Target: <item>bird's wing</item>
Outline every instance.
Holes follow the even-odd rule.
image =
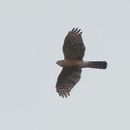
[[[69,67],[67,68],[63,68],[61,72],[58,77],[56,85],[56,91],[58,92],[59,96],[66,97],[70,95],[70,93],[71,89],[77,84],[81,77],[81,69],[79,68],[73,67]]]
[[[70,60],[82,60],[85,52],[85,46],[82,39],[82,31],[81,33],[80,29],[76,28],[77,29],[73,28],[72,30],[68,32],[67,36],[65,38],[63,47],[63,51],[65,59]]]

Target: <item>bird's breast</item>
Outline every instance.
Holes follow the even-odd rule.
[[[83,61],[79,60],[64,60],[64,67],[79,66]]]

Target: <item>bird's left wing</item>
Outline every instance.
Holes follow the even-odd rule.
[[[82,31],[81,33],[80,29],[76,28],[76,29],[74,28],[70,31],[69,31],[65,38],[64,42],[63,47],[64,58],[67,60],[82,60],[84,56],[85,50],[85,46],[82,39]]]

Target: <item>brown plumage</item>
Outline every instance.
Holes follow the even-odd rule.
[[[63,51],[65,60],[82,60],[84,56],[85,51],[85,47],[83,42],[81,34],[83,33],[79,31],[81,30],[77,28],[75,29],[73,28],[71,32],[70,30],[65,38],[63,47]]]
[[[82,32],[77,28],[73,28],[72,30],[68,32],[67,36],[65,38],[63,46],[64,60],[57,61],[57,64],[64,68],[62,70],[58,77],[56,85],[56,91],[58,92],[59,96],[66,97],[70,95],[70,92],[72,89],[80,79],[81,77],[82,68],[86,68],[87,67],[91,68],[104,69],[107,67],[107,63],[104,61],[83,61],[83,59],[85,52],[85,46],[82,39]]]

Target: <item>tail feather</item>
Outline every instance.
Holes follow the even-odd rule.
[[[91,68],[102,69],[106,69],[107,67],[107,62],[105,61],[87,61],[86,63],[85,61],[83,68],[86,67]]]

